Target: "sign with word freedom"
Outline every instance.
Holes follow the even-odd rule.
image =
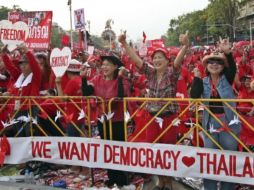
[[[12,23],[16,23],[17,21],[21,21],[26,23],[28,25],[29,29],[29,34],[27,39],[26,40],[26,45],[28,48],[35,49],[48,49],[50,45],[51,35],[52,22],[53,12],[51,11],[33,11],[25,12],[13,11],[8,13],[8,20],[12,22]]]
[[[23,43],[24,43],[28,36],[29,30],[29,28],[27,24],[23,22],[20,21],[13,24],[13,23],[7,20],[1,20],[0,23],[0,38],[3,44],[9,46],[7,46],[9,51],[13,51],[17,46]]]

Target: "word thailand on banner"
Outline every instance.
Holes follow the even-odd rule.
[[[52,18],[53,14],[52,11],[41,11],[23,12],[13,11],[8,13],[8,20],[14,23],[18,21],[21,21],[26,23],[29,27],[29,34],[27,39],[26,40],[26,44],[28,48],[35,49],[48,49],[50,44],[51,36]]]
[[[25,138],[9,138],[11,149],[11,155],[5,157],[5,164],[18,164],[33,160],[41,161],[59,164],[75,165],[96,168],[104,168],[128,171],[135,172],[169,176],[184,177],[193,177],[206,178],[215,180],[233,182],[247,184],[254,184],[254,158],[252,154],[232,151],[224,151],[178,145],[139,143],[134,143],[111,141],[90,138],[54,137],[27,137]]]

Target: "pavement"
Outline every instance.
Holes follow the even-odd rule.
[[[23,183],[5,182],[0,182],[0,190],[66,190],[66,189],[50,187],[48,186],[43,186],[28,184]],[[173,190],[192,190],[194,189],[190,188],[183,184],[176,181],[173,181]],[[151,183],[150,184],[146,184],[146,186],[144,186],[143,190],[151,190],[151,186],[157,185],[155,181],[151,181]]]
[[[153,176],[151,181],[144,183],[144,185],[142,190],[150,190],[156,186],[157,184],[158,186],[158,178],[157,176]],[[193,190],[192,188],[188,187],[188,186],[181,183],[177,181],[173,180],[172,183],[172,189],[175,190]]]
[[[0,182],[0,190],[66,190],[66,189],[50,187],[48,186],[44,186],[29,184],[22,183],[8,182]]]

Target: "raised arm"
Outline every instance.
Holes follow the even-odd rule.
[[[132,48],[127,44],[126,39],[126,31],[124,31],[124,33],[119,36],[118,39],[118,40],[122,45],[126,51],[127,55],[133,60],[131,61],[134,61],[137,67],[140,68],[143,66],[143,61],[141,59],[136,53],[133,48]]]
[[[18,45],[16,49],[19,51],[22,56],[26,56],[29,65],[33,74],[33,80],[37,82],[36,83],[40,85],[42,79],[41,77],[42,73],[41,75],[41,70],[39,66],[39,64],[35,58],[34,54],[30,51],[29,50],[24,43],[19,45]]]
[[[14,81],[16,81],[21,73],[21,71],[17,68],[19,67],[15,66],[9,55],[7,53],[8,49],[7,51],[7,45],[6,45],[1,49],[1,53],[2,59],[7,71],[11,74],[10,75]]]
[[[55,82],[58,95],[59,96],[64,96],[65,95],[62,88],[61,83],[61,77],[56,77]]]
[[[185,34],[181,34],[179,37],[179,41],[182,46],[182,47],[178,54],[177,55],[177,56],[174,62],[174,67],[178,69],[180,69],[180,68],[182,64],[182,62],[187,51],[189,44],[188,32],[187,30]]]

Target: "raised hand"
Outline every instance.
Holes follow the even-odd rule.
[[[179,39],[180,44],[183,45],[188,46],[189,44],[189,39],[188,32],[189,34],[188,30],[184,33],[186,34],[180,34]]]
[[[219,41],[218,45],[219,51],[224,52],[222,53],[229,54],[231,51],[231,46],[232,48],[230,41],[229,43],[229,38],[225,39],[223,39],[220,37],[219,36]]]
[[[194,76],[200,78],[201,76],[201,74],[198,68],[194,68],[192,72],[194,73]]]
[[[123,32],[125,33],[123,33],[118,37],[118,41],[122,44],[126,44],[126,31]]]
[[[7,47],[9,46],[7,44],[3,46],[0,51],[2,51],[0,52],[4,54],[9,52]]]
[[[22,55],[28,52],[28,49],[24,43],[23,43],[19,45],[18,45],[16,49],[20,52],[21,56]]]

